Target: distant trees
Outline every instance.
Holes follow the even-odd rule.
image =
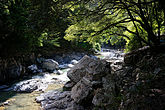
[[[66,32],[67,33],[65,37],[69,40],[76,39],[86,39],[86,41],[93,42],[101,42],[107,40],[114,38],[112,37],[125,38],[127,41],[127,46],[131,44],[128,43],[132,43],[131,46],[135,46],[139,47],[145,45],[159,45],[160,41],[160,35],[164,34],[165,27],[164,23],[165,19],[164,20],[165,12],[163,6],[161,5],[163,1],[161,0],[84,0],[80,1],[75,1],[70,3],[72,4],[70,8],[72,11],[71,15],[73,16],[74,20],[74,22],[72,26],[70,26]],[[75,24],[75,18],[77,22]],[[135,45],[133,44],[136,43]]]

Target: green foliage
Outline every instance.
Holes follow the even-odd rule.
[[[27,24],[28,20],[28,11],[27,7],[29,6],[29,2],[26,0],[21,1],[15,0],[5,0],[7,1],[3,1],[0,5],[1,9],[0,14],[1,27],[0,25],[1,30],[0,35],[0,42],[1,46],[0,49],[3,54],[4,51],[11,52],[15,52],[13,51],[19,52],[17,51],[22,51],[28,47],[30,42],[32,42],[29,40],[31,36],[31,34],[27,32],[29,31]]]
[[[72,19],[72,25],[66,30],[66,34],[65,39],[73,41],[80,41],[84,40],[89,42],[91,44],[99,43],[101,44],[110,40],[112,44],[119,43],[118,41],[123,38],[126,39],[127,43],[126,50],[129,51],[145,45],[150,45],[150,46],[159,44],[159,36],[165,33],[163,33],[164,15],[164,11],[161,10],[159,6],[159,1],[143,0],[132,0],[131,2],[128,0],[111,0],[111,2],[107,0],[103,0],[99,1],[97,0],[89,1],[91,0],[83,1],[73,1],[69,3],[67,3],[70,10],[70,19]]]
[[[0,4],[0,48],[1,54],[11,54],[11,55],[19,52],[21,53],[26,52],[33,51],[37,50],[38,47],[43,46],[53,46],[58,47],[63,43],[60,43],[60,40],[63,39],[64,33],[69,24],[69,20],[67,19],[68,15],[68,11],[61,8],[62,5],[60,0],[53,1],[51,0],[46,1],[46,0],[37,1],[29,0],[3,0]]]
[[[140,42],[139,44],[138,40],[136,36],[134,37],[132,36],[130,40],[127,40],[125,51],[126,52],[128,52],[136,49],[141,47]]]
[[[59,47],[60,46],[58,40],[60,39],[58,38],[54,37],[56,38],[52,37],[56,34],[51,34],[44,32],[44,34],[43,32],[39,38],[39,44],[40,42],[39,46],[41,46],[41,47],[45,45],[55,46]]]
[[[61,0],[1,0],[0,5],[0,47],[1,53],[14,53],[26,51],[35,51],[40,46],[44,47],[51,46],[66,46],[71,42],[73,42],[76,44],[83,45],[79,47],[87,48],[92,47],[99,50],[101,44],[110,40],[112,44],[120,44],[123,40],[121,39],[126,39],[127,43],[126,50],[128,51],[146,45],[150,45],[150,46],[159,44],[160,35],[164,35],[164,24],[165,12],[163,6],[159,7],[161,1],[141,0],[132,0],[131,2],[128,0],[111,0],[111,2],[108,0],[75,0],[73,1]],[[75,43],[75,42],[81,42],[79,43]],[[84,46],[89,45],[91,46]]]

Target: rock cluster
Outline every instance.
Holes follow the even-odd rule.
[[[65,84],[64,89],[67,91],[59,92],[56,91],[44,94],[35,99],[42,104],[41,105],[44,110],[164,110],[165,106],[165,90],[164,86],[165,82],[165,53],[153,53],[149,47],[144,47],[133,52],[126,54],[123,63],[121,59],[115,60],[111,60],[109,63],[103,60],[95,59],[85,56],[80,60],[78,64],[71,68],[68,74],[70,81]]]
[[[67,74],[70,79],[70,81],[63,87],[68,91],[61,92],[53,91],[55,92],[50,92],[43,94],[40,96],[36,98],[36,101],[41,103],[42,108],[45,110],[57,109],[58,110],[81,110],[90,109],[94,104],[95,106],[95,102],[97,103],[95,96],[96,97],[97,97],[96,91],[103,87],[102,80],[106,75],[110,74],[110,63],[109,63],[104,60],[94,59],[88,56],[84,56],[79,62],[78,64],[77,64],[69,70]],[[54,98],[56,99],[51,99]]]
[[[57,62],[52,59],[45,59],[42,63],[42,68],[45,69],[49,71],[53,71],[59,68],[59,66],[58,62]]]
[[[116,72],[121,79],[117,82],[121,92],[119,93],[125,96],[121,102],[122,103],[120,107],[125,110],[129,109],[133,110],[137,109],[138,110],[147,110],[145,109],[154,110],[164,110],[165,106],[165,91],[164,87],[165,81],[165,54],[163,51],[162,53],[149,48],[150,47],[143,47],[131,53],[128,53],[125,57],[124,62],[125,64],[120,71]]]

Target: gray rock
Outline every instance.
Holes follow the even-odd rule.
[[[64,74],[63,73],[63,71],[59,70],[55,70],[52,72],[58,75]]]
[[[96,93],[93,98],[92,103],[96,106],[101,106],[103,103],[105,99],[104,92],[101,91],[101,89],[98,89],[96,92]]]
[[[67,108],[71,108],[73,105],[73,101],[70,96],[71,96],[71,95],[70,91],[61,92],[59,91],[49,91],[49,92],[41,94],[41,95],[36,98],[36,101],[41,103],[41,105],[42,109],[47,110],[66,110]],[[78,109],[76,110],[80,110],[82,109]]]
[[[57,72],[58,76],[59,75],[63,74],[63,71],[59,70]]]
[[[91,82],[87,79],[86,78],[82,78],[72,89],[71,94],[71,98],[75,101],[73,102],[80,103],[90,103],[90,98],[92,97],[90,97],[92,90],[92,86]]]
[[[78,61],[76,60],[72,60],[71,63],[72,64],[74,65],[78,63]]]
[[[114,63],[114,65],[122,65],[123,64],[123,60],[116,60]]]
[[[59,68],[59,66],[58,62],[57,62],[52,59],[48,59],[44,60],[42,64],[42,68],[46,69],[47,70],[52,71]]]
[[[98,80],[102,78],[100,77],[107,75],[105,74],[110,73],[110,64],[107,63],[109,62],[98,60],[100,59],[93,59],[86,55],[87,56],[85,56],[80,60],[78,64],[77,64],[68,71],[67,75],[70,79],[72,81],[76,83],[80,81],[84,76],[90,78],[92,80]]]
[[[66,110],[85,110],[84,107],[75,103],[73,103],[70,108],[69,106]]]
[[[65,84],[63,87],[63,90],[66,91],[71,91],[72,87],[76,84],[73,82],[69,81],[66,83]]]
[[[44,91],[47,87],[49,85],[44,84],[41,80],[32,79],[30,80],[23,81],[13,86],[13,90],[17,92],[24,92],[29,93],[35,91]]]
[[[45,97],[42,95],[39,96],[35,98],[35,99],[37,103],[40,103],[45,100]]]

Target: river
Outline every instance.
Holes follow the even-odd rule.
[[[5,90],[7,91],[1,90],[0,93],[0,110],[40,110],[40,104],[36,103],[35,98],[41,94],[41,93],[49,91],[54,90],[62,91],[62,89],[65,83],[69,80],[67,76],[67,71],[70,69],[68,68],[66,69],[61,69],[62,74],[58,75],[54,73],[41,73],[37,75],[35,75],[23,81],[16,82],[16,83],[12,85],[14,86],[23,82],[32,81],[43,82],[45,83],[42,83],[46,89],[44,91],[40,90],[36,90],[30,93],[22,93],[10,91]],[[122,51],[120,51],[109,49],[102,49],[99,53],[92,57],[97,57],[103,59],[112,60],[110,59],[116,60],[114,59],[119,59],[123,60],[123,58],[122,56],[124,55]]]

